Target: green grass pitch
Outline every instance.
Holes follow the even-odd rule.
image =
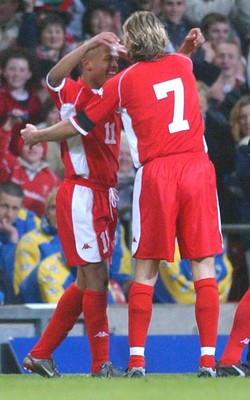
[[[146,378],[142,379],[128,379],[124,378],[106,379],[94,379],[87,375],[63,375],[61,379],[49,379],[43,378],[37,375],[18,375],[10,374],[0,375],[0,400],[193,400],[197,399],[202,400],[249,400],[250,392],[250,379],[234,377],[213,379],[209,378],[199,378],[194,374],[148,374]]]

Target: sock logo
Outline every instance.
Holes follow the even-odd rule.
[[[99,338],[109,336],[109,334],[104,331],[100,331],[93,337],[101,337]]]
[[[250,341],[250,339],[248,338],[243,339],[240,343],[242,343],[246,345],[248,345],[248,344]]]

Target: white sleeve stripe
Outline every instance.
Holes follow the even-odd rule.
[[[66,79],[64,78],[61,83],[58,87],[52,87],[54,86],[50,85],[49,80],[49,72],[46,77],[46,83],[50,90],[57,92],[58,92],[64,87]]]
[[[89,133],[88,132],[81,128],[81,126],[77,124],[77,123],[74,118],[75,117],[70,117],[69,119],[72,125],[76,128],[78,132],[85,136]]]

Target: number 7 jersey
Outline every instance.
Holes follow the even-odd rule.
[[[123,124],[130,144],[130,148],[135,167],[139,167],[154,158],[163,157],[174,154],[206,151],[206,147],[203,134],[204,130],[202,116],[200,112],[199,101],[195,78],[192,71],[192,62],[188,57],[178,54],[167,55],[156,61],[144,62],[138,62],[109,80],[104,84],[102,93],[96,96],[85,110],[87,118],[95,124],[106,114],[112,110],[120,108]],[[83,119],[76,117],[73,122],[80,129],[87,130]]]

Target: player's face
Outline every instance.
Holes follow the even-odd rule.
[[[91,75],[92,87],[97,89],[101,87],[106,81],[108,79],[114,76],[118,71],[118,54],[116,48],[113,46],[102,46],[91,60],[90,62],[91,68]]]
[[[250,104],[244,106],[242,106],[239,113],[239,123],[241,132],[243,137],[250,136]]]
[[[20,209],[22,205],[22,198],[16,197],[3,192],[0,196],[0,231],[1,229],[1,222],[5,219],[8,223],[13,224],[17,218]]]

